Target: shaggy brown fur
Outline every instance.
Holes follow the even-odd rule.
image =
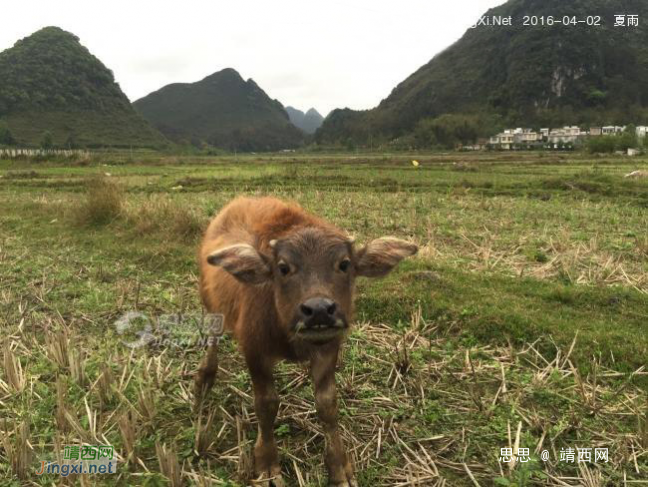
[[[259,420],[259,433],[255,449],[255,474],[276,486],[283,485],[273,430],[279,399],[274,387],[273,367],[280,360],[309,361],[315,392],[315,407],[324,426],[326,441],[325,458],[331,486],[356,486],[352,464],[345,451],[337,427],[337,405],[334,374],[339,349],[352,319],[354,282],[357,276],[375,277],[385,275],[402,259],[417,252],[416,245],[389,237],[375,240],[358,251],[346,234],[329,223],[304,211],[301,207],[272,198],[239,198],[226,205],[206,230],[199,254],[201,297],[208,312],[223,314],[226,329],[233,334],[247,363],[254,389],[256,415]],[[215,340],[196,375],[196,396],[199,401],[213,384],[218,365],[217,344]]]

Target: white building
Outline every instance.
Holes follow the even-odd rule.
[[[513,131],[514,139],[514,143],[526,145],[534,143],[542,140],[542,135],[530,129],[517,128]]]
[[[577,126],[566,126],[559,129],[552,129],[549,134],[547,139],[550,144],[552,144],[556,149],[559,143],[566,144],[574,144],[580,140],[583,137],[587,135],[587,132],[583,131]]]
[[[616,135],[621,133],[626,130],[625,129],[625,125],[624,127],[616,126],[604,126],[606,127],[602,127],[602,135]]]
[[[514,142],[514,135],[512,130],[506,130],[501,133],[494,136],[490,137],[489,144],[505,150],[510,150]]]
[[[500,133],[491,137],[487,143],[492,147],[504,150],[511,150],[514,148],[522,148],[526,146],[541,145],[542,142],[547,142],[550,148],[556,149],[562,146],[573,146],[581,142],[589,136],[614,135],[622,133],[626,130],[625,126],[590,127],[589,130],[583,130],[577,126],[565,126],[565,127],[553,129],[545,128],[541,128],[538,133],[531,129],[525,128],[507,129]],[[648,126],[638,126],[636,130],[637,137],[642,138],[648,136]]]
[[[516,145],[527,146],[543,141],[542,134],[534,131],[528,128],[518,128],[514,129],[508,129],[501,133],[491,137],[489,140],[489,145],[505,150],[511,150]]]

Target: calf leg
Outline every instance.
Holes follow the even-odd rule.
[[[218,340],[214,336],[208,348],[207,353],[201,362],[199,369],[195,377],[194,388],[195,405],[198,406],[209,390],[213,387],[218,367]]]
[[[274,436],[274,424],[279,405],[279,398],[274,386],[273,369],[272,364],[259,364],[249,360],[248,365],[254,391],[255,411],[258,421],[258,435],[254,450],[254,470],[256,478],[267,479],[272,479],[272,484],[276,487],[283,487],[284,483],[282,479],[278,451]]]
[[[323,425],[325,437],[325,462],[328,472],[330,485],[338,487],[350,487],[357,486],[352,463],[348,459],[338,428],[338,417],[337,396],[335,382],[335,368],[337,360],[338,349],[333,350],[317,352],[311,357],[311,372],[314,386],[315,404],[318,415]]]

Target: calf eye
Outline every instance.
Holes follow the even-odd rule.
[[[351,261],[348,259],[343,259],[339,264],[339,270],[343,272],[347,272],[349,269],[351,265]]]
[[[289,265],[284,262],[280,262],[277,267],[278,267],[279,272],[284,276],[286,276],[290,273],[290,269]]]

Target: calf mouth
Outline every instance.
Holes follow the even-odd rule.
[[[342,319],[338,318],[333,324],[328,323],[312,325],[308,327],[301,321],[297,322],[294,328],[294,337],[302,340],[316,343],[329,341],[342,336],[344,334],[348,327],[347,323]]]

